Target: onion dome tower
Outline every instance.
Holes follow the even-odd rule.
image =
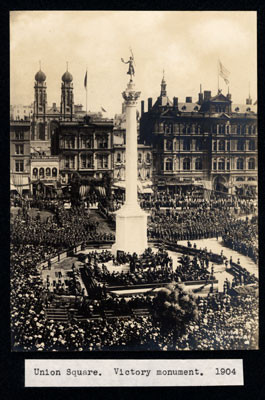
[[[35,83],[34,88],[35,92],[34,105],[34,112],[36,117],[43,116],[45,115],[47,106],[46,81],[46,77],[45,73],[41,70],[41,66],[40,69],[35,75]]]
[[[66,72],[62,75],[61,94],[61,115],[63,120],[72,120],[74,112],[74,106],[73,85],[73,78],[72,74],[68,71],[68,62],[67,64],[67,68]]]

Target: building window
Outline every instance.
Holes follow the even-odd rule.
[[[121,162],[121,153],[117,153],[116,161],[119,163]]]
[[[219,125],[219,133],[221,134],[225,134],[226,132],[226,126],[224,125]]]
[[[71,149],[75,148],[75,139],[72,137],[67,137],[65,140],[66,148]]]
[[[215,160],[213,163],[213,170],[216,170],[217,168],[217,164]]]
[[[184,138],[183,143],[183,150],[186,151],[190,150],[190,139],[188,138]]]
[[[184,158],[183,163],[183,170],[190,170],[190,163],[191,165],[190,161],[190,158]]]
[[[49,177],[51,176],[51,171],[49,167],[47,168],[46,169],[46,176]]]
[[[150,177],[150,170],[147,170],[146,173],[146,178],[149,179]]]
[[[81,140],[81,144],[82,148],[88,148],[88,149],[92,148],[92,142],[91,137],[87,137],[83,136]]]
[[[141,163],[142,163],[142,153],[139,152],[138,155],[138,162]]]
[[[220,151],[224,151],[225,149],[225,141],[224,140],[220,140],[218,146],[218,150]]]
[[[37,168],[33,168],[33,176],[36,177],[37,177],[38,173],[38,169]]]
[[[106,155],[101,154],[99,155],[98,156],[98,168],[103,169],[107,169],[108,167],[108,156]]]
[[[71,168],[71,169],[75,168],[75,159],[73,155],[67,155],[65,159],[65,168]]]
[[[202,140],[200,139],[196,139],[195,147],[197,151],[203,150],[202,149]]]
[[[173,145],[171,140],[166,140],[166,150],[171,151],[173,150]]]
[[[218,162],[218,170],[225,170],[225,160],[223,159],[219,159]]]
[[[227,165],[227,170],[230,170],[230,162],[228,160]]]
[[[108,148],[108,140],[107,136],[102,136],[97,138],[97,143],[98,149]]]
[[[244,163],[243,158],[238,158],[237,161],[237,169],[239,170],[243,170],[243,165]]]
[[[230,151],[230,141],[227,141],[227,151]]]
[[[24,160],[16,160],[15,163],[15,168],[16,172],[23,172],[24,170]]]
[[[241,133],[241,125],[237,125],[237,132],[236,133],[240,135]]]
[[[216,151],[217,149],[217,141],[214,141],[213,144],[213,151]]]
[[[57,177],[57,168],[53,167],[55,168],[52,168],[52,177]]]
[[[146,156],[146,163],[148,163],[148,165],[151,161],[151,157],[150,153],[147,153]]]
[[[169,134],[172,133],[172,124],[164,124],[164,132],[165,134]]]
[[[24,132],[22,131],[16,131],[15,134],[15,139],[18,140],[24,140]]]
[[[81,168],[83,169],[92,168],[92,155],[88,154],[82,154],[81,157]]]
[[[15,147],[15,153],[16,155],[20,155],[24,154],[24,145],[22,144],[16,144]]]
[[[165,165],[166,167],[166,171],[172,171],[173,169],[173,162],[171,158],[167,158],[166,161]]]
[[[201,158],[197,158],[195,161],[195,169],[198,170],[202,170],[202,159]]]
[[[251,170],[255,169],[255,159],[254,158],[250,158],[248,162],[248,169],[252,169]]]
[[[230,127],[228,124],[226,127],[226,133],[229,134],[230,132]]]
[[[256,148],[255,144],[255,140],[249,140],[249,150],[255,150],[255,146]]]
[[[39,140],[45,140],[45,125],[43,123],[39,123],[38,128],[38,134],[39,134],[38,136]]]
[[[44,178],[44,168],[40,168],[39,171],[40,178]]]
[[[240,139],[242,140],[238,140],[237,143],[237,150],[242,151],[244,150],[245,146],[244,147],[245,143],[244,140]]]

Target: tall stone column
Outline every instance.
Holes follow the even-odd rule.
[[[125,101],[126,111],[126,161],[125,165],[126,181],[126,186],[125,203],[120,210],[116,213],[116,242],[112,249],[115,254],[117,250],[125,251],[125,252],[141,254],[147,247],[147,215],[140,207],[137,200],[137,176],[138,178],[137,161],[138,157],[137,150],[137,132],[136,107],[140,92],[136,91],[134,82],[131,79],[127,86],[126,90],[122,94]]]

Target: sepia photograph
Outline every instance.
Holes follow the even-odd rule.
[[[180,351],[259,350],[258,151],[257,34],[257,13],[253,11],[10,11],[10,322],[12,352]]]

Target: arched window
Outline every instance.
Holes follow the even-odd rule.
[[[195,147],[197,151],[203,150],[202,149],[202,140],[200,139],[196,139],[196,142]]]
[[[241,139],[237,141],[237,150],[242,151],[244,150],[245,145],[245,141]]]
[[[249,150],[255,150],[255,140],[249,140]]]
[[[57,176],[57,168],[53,167],[55,168],[52,168],[52,176],[55,177]]]
[[[38,173],[38,169],[37,168],[33,168],[33,176],[36,177],[37,177]]]
[[[244,161],[243,158],[238,158],[237,161],[237,169],[239,170],[243,170],[244,165]]]
[[[171,150],[173,149],[173,145],[171,140],[166,140],[166,150],[172,151]]]
[[[190,170],[190,158],[184,158],[183,163],[183,170]]]
[[[219,159],[218,162],[218,170],[225,170],[225,160],[223,159]]]
[[[121,162],[121,153],[117,153],[117,159],[116,157],[117,162]]]
[[[250,158],[248,162],[248,169],[253,169],[251,170],[255,169],[255,159],[254,158]]]
[[[230,127],[228,124],[226,127],[226,133],[229,134],[230,132]]]
[[[220,140],[218,146],[218,150],[220,151],[224,151],[225,149],[225,141],[224,140]]]
[[[198,170],[202,170],[202,159],[201,158],[197,158],[195,161],[195,169]]]
[[[46,176],[50,176],[51,175],[51,171],[49,167],[47,168],[46,169]]]
[[[39,170],[39,174],[42,179],[44,176],[44,168],[40,168]]]
[[[190,150],[190,139],[188,138],[184,138],[183,143],[183,150],[188,151],[186,150]]]
[[[146,156],[146,162],[149,163],[151,162],[151,158],[150,153],[147,153]]]
[[[39,140],[45,140],[45,127],[43,123],[39,123],[38,126],[38,136]]]
[[[173,169],[173,162],[171,158],[167,158],[166,161],[165,167],[166,165],[166,171],[172,171]]]

